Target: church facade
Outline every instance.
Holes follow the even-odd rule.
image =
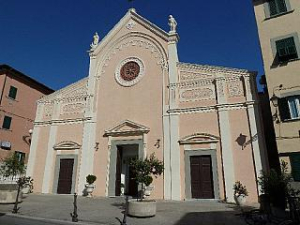
[[[166,32],[136,13],[135,9],[130,9],[127,13],[101,41],[96,33],[89,53],[90,57],[89,76],[39,100],[27,170],[27,175],[34,178],[34,192],[41,193],[68,194],[76,192],[82,195],[86,183],[85,179],[88,174],[95,174],[97,178],[94,196],[116,196],[121,194],[121,187],[124,187],[124,192],[135,196],[136,188],[128,161],[134,157],[144,158],[152,153],[164,162],[164,174],[153,181],[152,198],[177,200],[190,199],[226,199],[233,202],[233,186],[236,181],[241,181],[249,191],[249,201],[257,201],[259,190],[256,180],[266,163],[264,147],[258,112],[255,72],[239,69],[182,63],[178,61],[177,44],[179,37],[176,31],[177,24],[173,16],[169,17],[170,32]]]

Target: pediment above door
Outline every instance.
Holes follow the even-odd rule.
[[[194,134],[186,136],[179,140],[179,143],[182,144],[196,144],[211,143],[215,143],[219,141],[219,137],[210,134],[202,133],[197,133],[195,134]]]
[[[129,120],[125,120],[118,125],[108,130],[105,130],[104,136],[126,136],[141,135],[149,132],[150,130],[148,127],[144,126]]]

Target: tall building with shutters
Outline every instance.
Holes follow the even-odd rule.
[[[289,169],[296,183],[300,182],[300,59],[300,28],[299,24],[300,20],[300,2],[297,0],[253,0],[261,48],[264,65],[265,74],[267,86],[270,98],[270,104],[275,132],[277,147],[280,160],[284,160],[289,163]]]
[[[177,45],[179,39],[176,20],[170,15],[169,20],[170,31],[166,32],[138,14],[134,9],[130,9],[106,36],[99,41],[99,35],[95,34],[89,53],[90,59],[89,76],[56,92],[39,100],[35,122],[27,175],[32,176],[35,182],[34,191],[41,193],[67,194],[75,192],[82,194],[85,187],[85,179],[88,174],[97,175],[95,195],[102,196],[119,196],[123,185],[125,194],[137,195],[137,185],[128,162],[133,157],[144,158],[152,153],[164,162],[164,175],[154,179],[151,198],[180,200],[185,199],[226,199],[231,202],[234,200],[233,186],[236,181],[240,181],[247,186],[250,202],[257,201],[258,189],[256,179],[265,165],[265,156],[261,129],[257,110],[256,73],[248,70],[178,62]]]
[[[46,95],[55,92],[51,89],[10,66],[2,64],[4,65],[0,65],[0,163],[7,157],[13,154],[15,154],[20,161],[27,163],[29,153],[31,137],[29,130],[32,130],[36,111],[36,101]],[[0,182],[2,178],[0,175]]]

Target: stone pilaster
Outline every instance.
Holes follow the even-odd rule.
[[[218,108],[218,118],[220,133],[223,164],[224,178],[225,182],[225,191],[226,197],[228,202],[234,202],[234,197],[233,186],[235,182],[234,162],[233,157],[232,146],[231,142],[232,140],[229,119],[229,115],[227,109]],[[216,79],[216,83],[217,103],[219,104],[223,104],[227,102],[227,99],[225,93],[225,79],[222,75],[218,75]]]

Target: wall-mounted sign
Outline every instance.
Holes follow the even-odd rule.
[[[7,141],[1,141],[1,148],[4,149],[10,150],[11,148],[11,142]]]

